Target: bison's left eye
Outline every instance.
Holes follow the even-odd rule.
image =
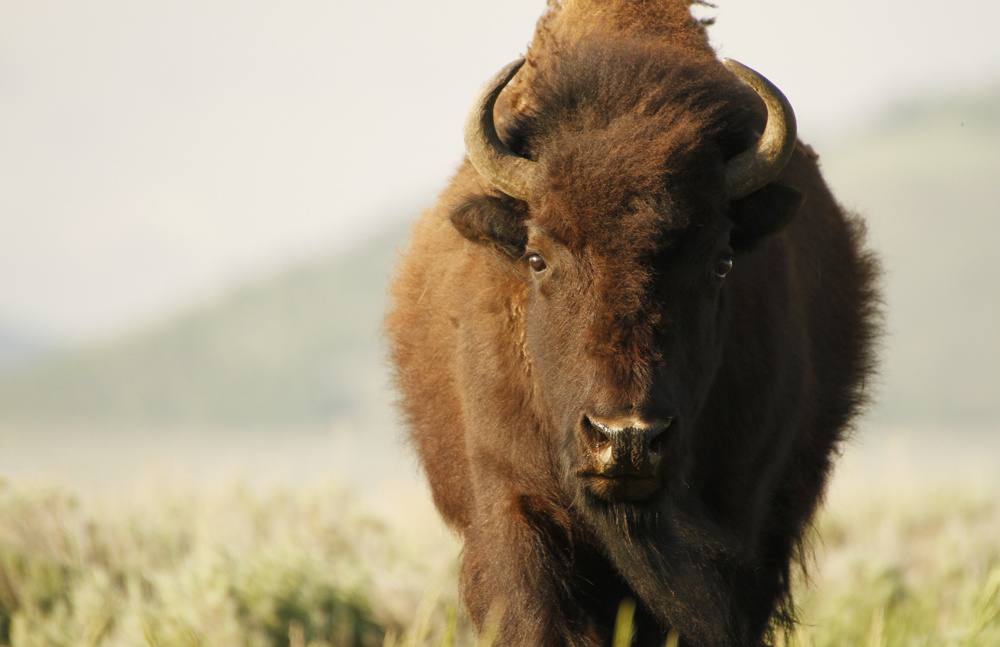
[[[731,270],[733,266],[733,261],[730,255],[726,254],[718,259],[715,266],[714,271],[718,278],[724,278]]]
[[[545,260],[538,253],[528,256],[527,261],[529,266],[534,273],[539,273],[545,270],[547,266]]]

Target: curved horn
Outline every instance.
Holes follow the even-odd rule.
[[[778,176],[790,159],[796,143],[796,122],[793,110],[787,99],[776,86],[755,71],[732,59],[724,59],[723,64],[732,72],[751,87],[764,100],[767,110],[767,120],[765,130],[756,146],[740,153],[728,162],[725,171],[726,191],[728,200],[735,200],[746,196],[761,188]]]
[[[468,112],[464,128],[465,147],[471,162],[478,172],[490,183],[504,193],[518,199],[526,201],[532,194],[532,179],[536,166],[535,162],[515,154],[502,141],[496,131],[493,116],[494,105],[499,94],[524,63],[525,59],[521,58],[507,65],[498,72],[483,86]]]

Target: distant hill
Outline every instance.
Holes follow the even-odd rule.
[[[25,333],[12,327],[0,325],[0,376],[18,367],[38,359],[52,350],[53,345],[44,341],[29,333]]]
[[[59,354],[0,379],[0,420],[14,421],[178,425],[276,426],[329,424],[331,420],[347,420],[356,425],[387,418],[379,333],[387,281],[397,249],[406,232],[401,225],[345,254],[294,267],[264,281],[243,286],[215,302],[197,306],[161,324],[101,345]]]
[[[877,421],[916,424],[999,424],[1000,420],[1000,276],[997,266],[997,241],[1000,236],[1000,86],[978,95],[902,104],[864,132],[821,154],[825,175],[843,204],[866,215],[872,244],[882,256],[886,270],[885,293],[888,309],[883,370],[878,389]]]
[[[383,428],[392,420],[378,333],[388,276],[405,232],[401,226],[346,253],[290,269],[264,281],[243,286],[218,301],[195,307],[161,324],[103,345],[55,355],[0,376],[0,421],[124,423],[282,427],[346,421],[358,429]],[[872,246],[880,252],[886,268],[887,335],[874,419],[884,423],[942,425],[1000,423],[1000,278],[995,247],[1000,234],[1000,90],[976,96],[901,106],[872,127],[820,152],[825,173],[842,203],[867,215]]]

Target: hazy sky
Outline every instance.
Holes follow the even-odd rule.
[[[85,3],[7,0],[0,4],[0,323],[76,340],[104,336],[151,319],[241,279],[349,243],[388,220],[413,217],[443,185],[462,154],[460,129],[468,103],[483,80],[524,51],[545,0],[384,0],[380,2],[236,0],[96,0]],[[1000,83],[1000,4],[983,0],[952,5],[935,2],[877,3],[859,0],[719,0],[712,37],[720,52],[758,69],[781,87],[795,106],[803,139],[826,145],[874,112],[906,97]]]

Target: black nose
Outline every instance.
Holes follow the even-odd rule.
[[[652,471],[659,461],[667,431],[673,420],[672,416],[650,421],[634,416],[603,417],[592,414],[585,414],[583,424],[585,435],[589,442],[589,447],[603,470],[619,473],[643,473]]]

